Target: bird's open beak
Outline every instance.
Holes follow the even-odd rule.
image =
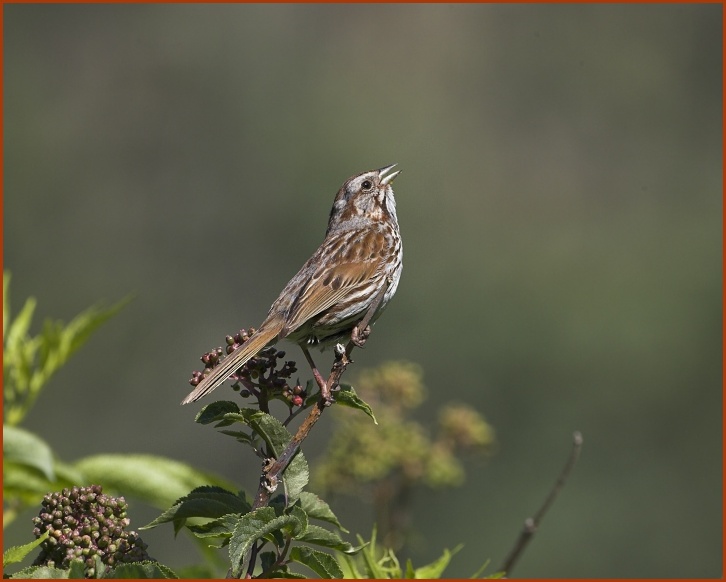
[[[400,172],[400,170],[392,173],[388,174],[389,171],[394,168],[397,164],[393,164],[386,167],[382,168],[378,170],[379,176],[380,181],[382,185],[386,185],[392,182],[395,178]]]

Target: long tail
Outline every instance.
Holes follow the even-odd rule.
[[[183,400],[181,404],[186,404],[196,401],[210,393],[223,383],[238,369],[254,356],[277,336],[282,328],[282,324],[265,322],[249,339],[232,353],[227,356],[217,367],[213,368],[211,373],[203,379],[197,387]]]

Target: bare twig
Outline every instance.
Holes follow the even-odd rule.
[[[536,532],[545,514],[554,501],[564,485],[580,455],[583,442],[583,437],[579,431],[573,432],[573,446],[567,461],[560,473],[552,489],[542,505],[535,515],[526,519],[522,530],[517,541],[502,566],[499,570],[504,572],[509,577],[515,564]]]

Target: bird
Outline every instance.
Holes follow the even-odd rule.
[[[397,163],[378,169],[355,175],[346,180],[335,196],[324,238],[319,247],[287,284],[271,306],[264,321],[250,337],[209,372],[183,400],[182,404],[192,403],[209,394],[264,348],[284,339],[299,344],[323,392],[325,387],[309,354],[309,347],[325,348],[349,339],[361,346],[371,328],[357,329],[364,320],[372,326],[396,292],[402,271],[402,244],[392,183],[401,171],[392,171]]]

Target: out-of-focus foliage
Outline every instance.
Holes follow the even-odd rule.
[[[423,371],[419,365],[410,362],[390,361],[377,368],[362,371],[354,384],[356,390],[375,412],[377,425],[357,411],[340,408],[336,411],[334,432],[317,465],[316,482],[327,493],[366,498],[373,504],[378,525],[385,545],[396,549],[404,543],[410,519],[408,514],[411,494],[419,487],[442,488],[461,486],[465,475],[464,461],[472,458],[464,452],[486,452],[494,443],[494,430],[476,411],[467,405],[442,403],[434,431],[413,419],[417,408],[422,404],[426,392],[423,382]]]
[[[3,273],[3,376],[4,422],[12,427],[19,424],[34,404],[47,382],[66,362],[97,328],[120,311],[130,300],[125,299],[109,307],[93,306],[82,312],[67,324],[59,321],[46,320],[41,335],[30,336],[29,331],[36,306],[35,298],[29,297],[16,317],[12,318],[9,306],[9,294],[10,272]]]

